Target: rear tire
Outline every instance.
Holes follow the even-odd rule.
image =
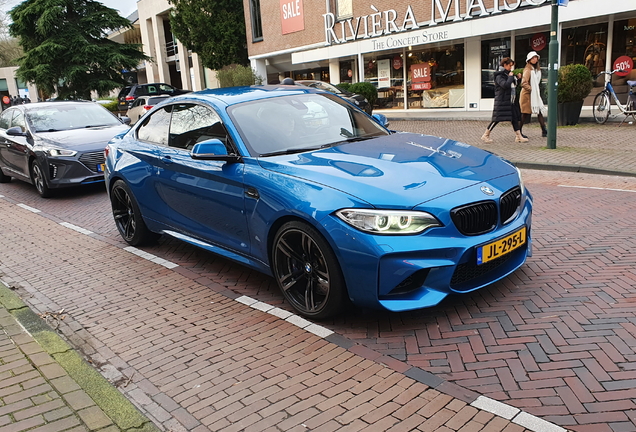
[[[119,232],[123,239],[129,244],[133,246],[138,246],[156,241],[161,235],[149,230],[144,222],[138,205],[128,185],[122,180],[117,180],[114,184],[110,192],[111,206],[116,225]]]
[[[593,114],[595,121],[599,124],[604,124],[607,120],[609,116],[610,110],[610,101],[609,96],[606,92],[601,92],[594,97],[593,108]]]

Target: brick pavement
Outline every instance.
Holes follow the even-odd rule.
[[[557,189],[530,183],[535,199],[535,255],[522,270],[502,283],[465,298],[453,299],[440,307],[418,313],[392,314],[358,311],[327,324],[328,328],[374,353],[432,372],[453,383],[515,406],[571,429],[602,431],[634,430],[632,361],[635,333],[631,325],[634,321],[629,288],[634,285],[633,258],[628,245],[633,244],[633,198],[620,191],[599,191],[592,194],[576,189]],[[179,274],[205,286],[247,295],[285,308],[282,299],[271,279],[176,241],[164,240],[158,245],[147,250],[180,265]],[[103,235],[102,241],[121,246],[107,212],[94,211],[105,206],[103,194],[87,194],[80,199],[91,203],[90,207],[71,205],[78,197],[43,202],[36,198],[30,205],[50,207],[46,211]],[[470,141],[475,130],[485,127],[486,122],[421,122],[428,132]],[[568,142],[590,144],[585,135],[601,134],[611,141],[620,141],[630,126],[612,129],[602,126],[583,125],[592,129],[580,136],[578,128],[564,128],[559,146],[565,148]],[[61,286],[29,302],[46,311],[50,300],[72,302]],[[616,150],[616,159],[629,160],[633,152],[634,141],[625,141],[624,148]],[[627,181],[597,176],[588,185],[610,184],[617,189]],[[17,280],[27,292],[38,293],[43,280],[31,286],[27,277]],[[33,196],[31,186],[9,185],[26,199]],[[591,157],[588,162],[609,170],[614,167]],[[612,214],[589,213],[589,208],[612,209]],[[584,229],[591,233],[587,239],[578,234]],[[95,349],[92,356],[98,360],[103,353]],[[118,297],[121,302],[133,302],[127,297]],[[571,146],[568,152],[577,153],[576,146]],[[576,238],[576,244],[568,243],[568,238]],[[502,124],[495,131],[506,132]],[[9,267],[19,268],[17,261]],[[539,148],[540,152],[555,152]]]
[[[0,307],[0,432],[17,432],[25,430],[40,431],[101,431],[108,432],[120,430],[114,423],[53,358],[24,329],[4,307]]]
[[[0,214],[5,220],[11,213],[23,223],[4,226],[0,242],[0,268],[3,280],[10,282],[36,310],[56,310],[63,306],[69,318],[60,323],[60,329],[101,371],[130,381],[130,385],[120,389],[164,430],[327,431],[387,430],[392,431],[494,431],[519,432],[527,430],[510,419],[542,431],[563,430],[523,412],[442,382],[426,372],[390,358],[379,359],[377,354],[336,335],[320,337],[321,331],[298,317],[290,318],[288,312],[241,297],[183,268],[171,269],[107,244],[96,235],[84,234],[60,226],[57,218],[18,207],[4,199],[0,201]]]

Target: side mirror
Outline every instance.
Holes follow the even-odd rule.
[[[386,116],[382,114],[373,114],[373,118],[381,125],[386,128],[388,128],[389,124],[389,122]]]
[[[29,135],[28,132],[23,132],[21,128],[22,127],[16,126],[8,129],[7,128],[6,134],[10,136],[17,136],[26,137]]]
[[[120,119],[122,123],[130,126],[131,122],[131,121],[130,117],[124,116],[120,117]]]
[[[241,160],[241,157],[236,155],[228,155],[226,146],[218,139],[210,139],[196,144],[191,151],[191,158],[201,160],[213,160],[231,162],[237,162]]]

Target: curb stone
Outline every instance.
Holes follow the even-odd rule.
[[[47,353],[52,357],[110,419],[121,431],[156,432],[160,430],[131,403],[124,395],[111,384],[85,360],[13,292],[0,281],[0,306],[4,307],[24,330],[29,333],[42,348]],[[84,412],[80,417],[85,421],[94,413]]]

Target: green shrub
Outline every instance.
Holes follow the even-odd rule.
[[[350,83],[340,83],[335,86],[342,90],[346,92],[351,92],[350,88],[352,84]]]
[[[217,77],[221,88],[227,87],[242,86],[258,85],[262,84],[263,78],[258,75],[255,70],[248,66],[234,65],[217,71]]]
[[[581,64],[571,64],[560,67],[558,71],[557,103],[578,102],[583,101],[589,94],[593,87],[593,78],[591,73],[585,65]]]
[[[366,82],[358,82],[360,83],[355,83],[350,86],[348,91],[353,92],[351,93],[359,94],[365,97],[371,106],[373,106],[377,100],[378,94],[377,88],[373,84]]]
[[[103,105],[104,107],[105,108],[112,112],[116,112],[119,110],[118,107],[118,102],[115,100]]]

